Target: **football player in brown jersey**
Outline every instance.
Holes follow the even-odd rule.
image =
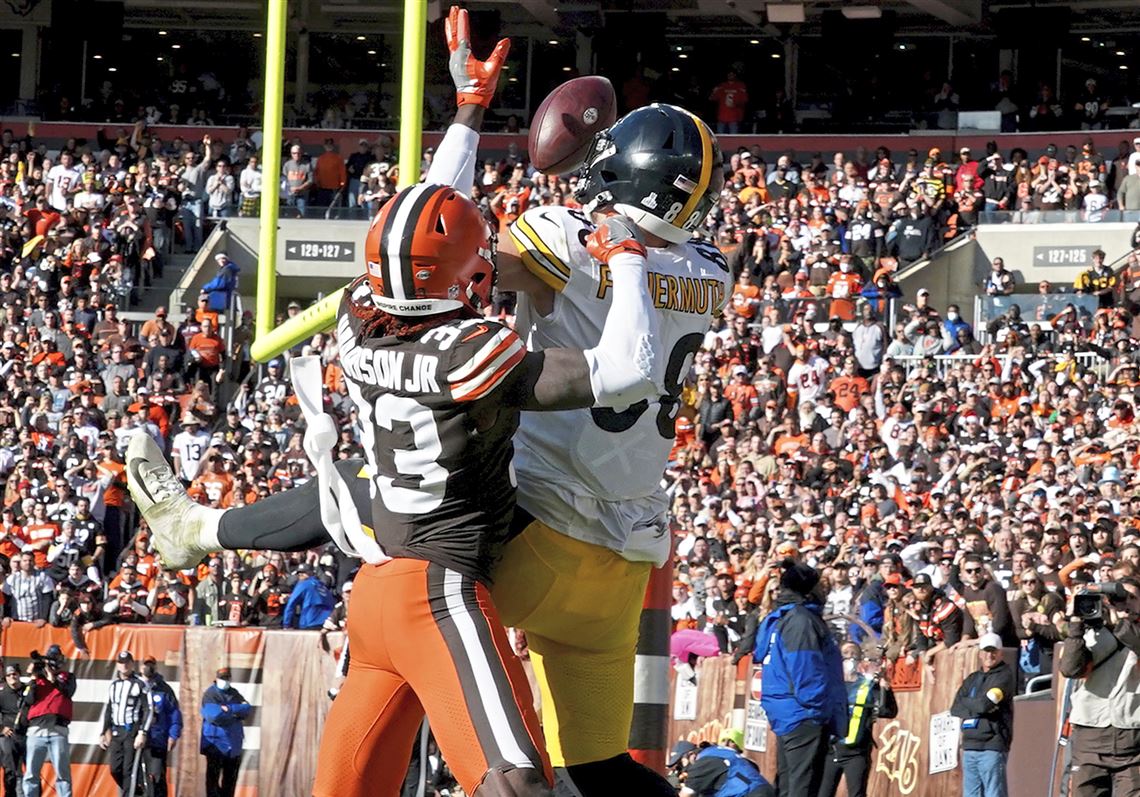
[[[403,190],[384,207],[373,222],[366,243],[367,272],[347,290],[338,319],[340,355],[349,393],[362,418],[372,512],[355,534],[373,541],[361,551],[367,563],[356,578],[349,627],[352,667],[326,723],[314,795],[396,795],[403,781],[403,768],[425,710],[450,768],[467,793],[482,797],[549,794],[552,778],[528,688],[489,594],[490,572],[507,540],[515,503],[511,440],[521,410],[551,410],[591,406],[624,407],[661,392],[651,352],[658,324],[646,283],[644,245],[630,220],[614,215],[589,238],[590,253],[612,271],[614,300],[599,344],[590,350],[555,349],[531,353],[511,328],[481,316],[495,281],[495,235],[472,200],[448,186],[425,184]],[[132,496],[152,527],[177,526],[211,511],[191,502],[150,436],[138,435],[130,442],[127,465]],[[210,515],[214,527],[198,537],[227,548],[222,519],[256,529],[258,505]],[[485,79],[506,52],[501,44],[491,59],[471,68]],[[295,491],[299,516],[311,511],[311,493]],[[466,27],[465,15],[452,12],[450,28]],[[459,123],[468,104],[483,107],[478,93],[456,115]]]

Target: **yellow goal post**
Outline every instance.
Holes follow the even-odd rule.
[[[289,0],[269,0],[267,10],[265,77],[262,128],[262,169],[267,187],[261,198],[255,327],[255,336],[251,349],[253,360],[266,362],[317,333],[333,326],[343,288],[322,299],[279,326],[274,327],[276,315],[276,256],[280,200],[276,188],[280,178],[283,130],[284,69]],[[406,185],[418,182],[421,159],[422,135],[422,115],[427,17],[427,0],[404,0],[399,142],[399,170],[401,181]]]

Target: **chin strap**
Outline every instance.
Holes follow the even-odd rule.
[[[348,485],[335,466],[332,454],[339,436],[334,418],[323,410],[323,383],[319,356],[293,357],[290,363],[293,386],[306,423],[303,446],[310,461],[316,469],[319,488],[319,500],[322,523],[341,550],[370,564],[379,564],[389,559],[374,538],[365,531]]]

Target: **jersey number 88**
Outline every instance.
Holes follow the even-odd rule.
[[[699,349],[704,339],[704,334],[694,332],[683,336],[674,345],[667,362],[664,380],[666,394],[658,399],[659,407],[656,417],[658,432],[666,440],[675,439],[675,419],[685,376],[692,358]],[[602,430],[613,433],[622,433],[633,427],[650,406],[648,400],[642,400],[619,412],[606,408],[591,408],[593,422]]]

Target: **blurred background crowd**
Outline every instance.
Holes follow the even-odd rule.
[[[970,229],[987,209],[1069,210],[1084,220],[1135,195],[1140,140],[1106,156],[1077,136],[1042,151],[860,151],[771,158],[743,148],[725,153],[726,188],[702,233],[725,253],[737,281],[730,301],[693,362],[676,420],[676,445],[665,477],[674,500],[670,521],[677,543],[674,619],[679,629],[706,633],[716,654],[747,650],[748,632],[770,604],[769,567],[789,553],[823,570],[837,633],[856,641],[878,634],[892,658],[908,661],[992,629],[1024,651],[1024,674],[1033,674],[1062,631],[1057,615],[1072,584],[1135,571],[1138,535],[1130,509],[1140,509],[1140,439],[1135,420],[1139,259],[1108,265],[1100,252],[1073,286],[1040,285],[1032,312],[1010,302],[979,331],[954,307],[933,307],[925,290],[904,303],[892,275]],[[343,423],[339,457],[361,456],[360,439],[331,336],[319,335],[261,369],[250,365],[251,315],[236,311],[237,267],[220,254],[217,274],[193,306],[158,308],[145,319],[122,314],[174,252],[198,247],[207,226],[230,213],[255,211],[242,192],[219,201],[219,178],[256,169],[256,142],[243,130],[234,141],[155,140],[141,125],[90,141],[67,141],[59,152],[31,138],[0,137],[0,381],[0,474],[5,478],[0,547],[5,574],[3,620],[70,626],[79,645],[85,632],[106,623],[219,623],[318,628],[343,624],[341,597],[353,565],[331,548],[303,553],[231,552],[182,573],[164,569],[125,494],[122,455],[129,435],[144,429],[172,454],[176,470],[198,500],[221,508],[251,503],[312,478],[287,372],[290,354],[320,353],[333,406]],[[282,178],[285,204],[324,203],[342,188],[369,212],[387,200],[391,158],[383,143],[364,139],[347,159],[328,143],[319,154],[290,142]],[[503,226],[536,204],[574,205],[574,178],[550,178],[509,157],[486,159],[471,190],[490,218]],[[1007,299],[1019,289],[1012,268],[996,259],[978,294]],[[512,297],[500,295],[493,311],[510,318]]]

